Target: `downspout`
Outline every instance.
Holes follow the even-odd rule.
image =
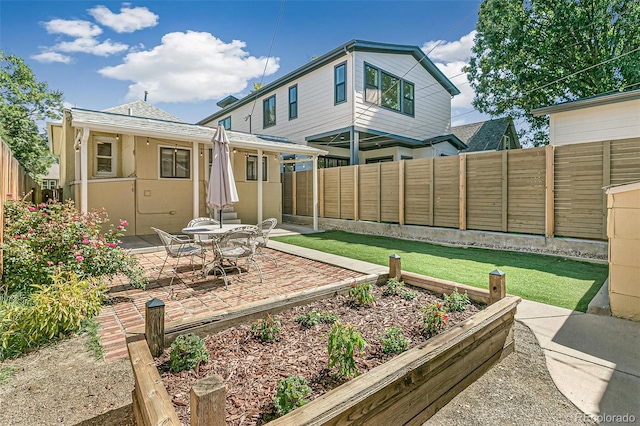
[[[262,178],[263,174],[263,161],[262,163],[263,150],[259,147],[258,153],[257,188],[257,199],[258,197],[257,204],[258,202],[257,211],[257,222],[259,225],[262,221],[263,213],[263,182]]]
[[[313,178],[312,180],[313,184],[313,227],[314,231],[318,231],[318,154],[313,155],[313,169],[312,174],[313,172]]]
[[[84,127],[82,137],[80,144],[80,162],[81,174],[81,213],[86,214],[88,213],[88,143],[88,139],[90,131],[88,127]]]
[[[193,170],[193,218],[199,217],[199,166],[199,149],[198,151],[199,143],[195,141],[193,143],[192,157],[192,161],[194,165]]]

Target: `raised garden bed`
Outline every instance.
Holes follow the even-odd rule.
[[[518,298],[508,297],[481,311],[472,306],[467,311],[451,315],[452,324],[448,330],[427,340],[420,332],[419,307],[435,301],[435,295],[422,291],[414,303],[395,296],[382,296],[382,287],[376,290],[377,306],[353,308],[345,304],[345,299],[335,295],[347,293],[352,280],[286,297],[278,298],[197,321],[167,324],[165,346],[181,333],[193,332],[206,338],[212,359],[197,372],[169,373],[164,365],[165,358],[156,359],[171,395],[165,396],[177,406],[181,421],[188,423],[189,388],[196,380],[213,372],[221,376],[227,388],[226,416],[227,424],[260,424],[273,413],[272,400],[277,380],[295,374],[306,378],[314,391],[311,403],[271,423],[276,424],[306,424],[365,423],[388,424],[419,423],[425,420],[512,349],[512,325]],[[358,327],[370,344],[357,362],[361,376],[347,382],[334,379],[327,367],[326,328],[303,329],[294,321],[297,316],[310,310],[336,312],[341,321]],[[284,328],[282,341],[275,343],[260,343],[245,335],[250,323],[267,312],[276,313]],[[383,354],[377,338],[390,326],[401,326],[412,341],[412,349],[396,357]],[[456,287],[464,293],[466,286],[406,273],[403,277],[406,283],[449,294]],[[482,304],[488,301],[489,293],[474,288],[468,295]],[[159,410],[167,410],[167,400],[156,404]],[[162,415],[146,415],[160,420]],[[168,425],[178,420],[172,415]]]

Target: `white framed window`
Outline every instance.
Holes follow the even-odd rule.
[[[115,177],[116,175],[117,161],[117,140],[114,138],[97,136],[94,140],[95,141],[94,148],[94,176],[102,176]]]
[[[177,179],[190,179],[191,163],[191,149],[175,146],[173,147],[159,146],[160,167],[159,174],[160,178]]]
[[[258,171],[258,157],[255,155],[247,155],[246,160],[246,181],[257,181]],[[268,165],[267,156],[262,156],[262,181],[268,181],[267,166]]]
[[[42,181],[41,189],[48,189],[52,190],[56,188],[57,186],[57,180],[53,179],[46,179]]]

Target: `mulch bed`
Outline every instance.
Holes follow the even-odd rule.
[[[443,302],[439,297],[425,290],[417,289],[418,297],[413,300],[405,300],[398,296],[382,295],[386,287],[372,285],[376,302],[374,306],[364,307],[354,306],[347,296],[338,296],[294,308],[275,315],[282,327],[280,340],[272,343],[264,343],[248,335],[251,324],[234,327],[204,338],[210,357],[209,362],[200,366],[198,371],[169,372],[169,349],[155,361],[182,423],[189,424],[189,394],[191,386],[197,380],[211,374],[218,374],[223,378],[227,391],[226,412],[228,425],[261,425],[274,418],[275,412],[273,400],[278,380],[294,375],[305,378],[313,391],[310,401],[348,380],[334,377],[337,369],[328,370],[327,336],[332,326],[323,323],[307,328],[300,326],[295,320],[298,316],[312,311],[321,312],[326,311],[337,315],[340,321],[357,327],[368,344],[361,355],[356,358],[356,366],[361,374],[391,359],[394,354],[385,354],[379,340],[389,327],[401,327],[413,348],[429,339],[422,334],[420,308],[432,303]],[[482,305],[468,305],[465,311],[449,313],[449,327],[470,317],[481,309]]]

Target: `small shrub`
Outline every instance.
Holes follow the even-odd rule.
[[[418,292],[414,290],[404,289],[399,293],[399,295],[402,299],[409,300],[413,300],[417,298],[418,296]]]
[[[309,312],[309,313],[298,316],[295,320],[299,324],[304,327],[310,327],[319,324],[321,321],[321,317],[319,313],[317,312]]]
[[[334,324],[338,319],[338,318],[335,314],[331,313],[325,311],[320,314],[321,319],[321,323],[322,322],[326,324]]]
[[[170,368],[172,372],[177,372],[197,368],[201,362],[207,362],[209,359],[209,354],[206,349],[204,340],[192,333],[186,333],[188,334],[179,335],[173,343],[172,342],[169,361],[170,363]]]
[[[339,369],[338,375],[344,377],[357,376],[358,374],[354,359],[356,350],[360,353],[368,343],[364,339],[358,329],[348,324],[344,325],[337,321],[332,328],[328,336],[329,369],[337,365]]]
[[[353,303],[360,306],[364,306],[375,303],[375,298],[372,289],[371,284],[367,282],[357,283],[353,282],[351,285],[349,292],[349,296],[352,302]]]
[[[386,295],[392,296],[399,295],[404,286],[404,282],[403,281],[399,281],[395,278],[391,278],[387,281],[386,285],[386,289],[385,289],[383,294]]]
[[[305,379],[295,376],[291,376],[284,379],[278,379],[276,393],[274,399],[274,404],[280,416],[284,415],[309,402],[306,398],[313,392]]]
[[[267,314],[265,318],[258,320],[252,324],[251,329],[249,333],[254,337],[264,342],[269,342],[274,341],[278,339],[278,335],[282,328],[280,322],[269,314]]]
[[[449,312],[460,312],[465,310],[467,305],[471,303],[469,298],[466,292],[464,294],[460,294],[456,287],[453,292],[449,295],[443,295],[444,303]]]
[[[404,336],[402,328],[392,327],[387,329],[385,334],[380,340],[383,346],[384,353],[399,353],[404,352],[408,347],[410,342],[411,341]]]
[[[436,304],[431,304],[425,308],[421,309],[423,313],[422,321],[423,325],[423,333],[426,335],[431,336],[436,334],[445,329],[448,321],[447,309],[440,303]]]

